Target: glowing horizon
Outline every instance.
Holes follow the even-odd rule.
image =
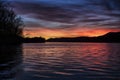
[[[26,37],[31,37],[29,38],[36,37],[42,37],[46,39],[53,38],[69,37],[79,37],[83,36],[90,37],[95,37],[100,36],[106,34],[110,32],[119,32],[120,30],[120,29],[101,29],[103,28],[99,29],[90,30],[86,29],[82,30],[76,29],[72,30],[74,29],[70,30],[69,28],[69,31],[61,30],[57,29],[59,30],[56,29],[52,30],[53,29],[48,29],[44,28],[46,29],[42,28],[44,29],[39,28],[37,29],[33,29],[29,30],[31,29],[27,30],[28,29],[24,30],[23,35]]]
[[[32,0],[28,1],[22,0],[7,0],[11,2],[12,2],[12,7],[13,7],[15,12],[20,16],[21,16],[26,26],[24,29],[23,33],[25,37],[43,37],[47,39],[49,38],[62,37],[70,37],[89,36],[98,36],[103,35],[109,32],[116,32],[120,31],[120,2],[117,0]]]

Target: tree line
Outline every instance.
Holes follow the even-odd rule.
[[[4,36],[11,35],[22,36],[23,26],[23,22],[21,18],[22,17],[17,16],[13,10],[13,9],[9,7],[9,3],[5,2],[7,1],[0,0],[0,33],[1,37],[3,34]]]

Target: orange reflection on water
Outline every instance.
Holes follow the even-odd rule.
[[[82,77],[86,79],[87,76],[88,79],[103,79],[103,77],[110,78],[108,79],[112,78],[116,79],[118,75],[119,71],[119,62],[120,60],[119,55],[120,49],[119,51],[120,44],[106,43],[40,43],[34,44],[36,43],[32,43],[28,44],[23,44],[23,49],[24,55],[23,53],[24,59],[23,64],[25,64],[26,65],[24,69],[26,71],[32,76],[43,77],[56,78],[56,79],[60,78],[62,80],[61,78],[65,77],[69,77],[74,79],[75,77],[79,77],[78,79]],[[113,74],[114,72],[114,76]],[[59,76],[61,77],[58,77]]]
[[[108,58],[109,54],[109,49],[107,43],[69,43],[71,44],[67,43],[44,43],[46,44],[42,43],[44,44],[25,44],[24,47],[24,55],[26,56],[30,56],[31,58],[34,57],[38,57],[38,60],[40,56],[41,57],[47,60],[48,59],[55,59],[55,58],[59,60],[62,60],[64,64],[65,63],[69,63],[70,61],[70,63],[77,62],[81,64],[86,65],[86,67],[88,66],[92,66],[96,64],[99,65],[101,65],[106,66],[101,62],[105,62],[107,61],[109,57]]]
[[[94,64],[103,65],[102,62],[106,62],[108,59],[109,53],[109,49],[106,43],[96,43],[98,44],[94,43],[88,43],[90,44],[86,44],[78,49],[82,50],[81,51],[80,53],[82,53],[82,57],[81,54],[78,53],[77,56],[78,57],[81,59],[82,59],[82,64],[84,64],[90,67],[91,66],[96,65]]]

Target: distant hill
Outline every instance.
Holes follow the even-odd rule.
[[[68,38],[64,38],[66,37],[62,38],[51,38],[46,41],[51,42],[120,42],[120,32],[110,32],[106,34],[101,36],[95,37],[82,37]]]

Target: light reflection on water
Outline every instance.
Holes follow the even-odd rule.
[[[27,76],[31,76],[37,80],[37,78],[43,79],[54,80],[74,80],[72,79],[79,80],[88,80],[92,79],[92,80],[111,79],[120,79],[120,69],[119,71],[120,63],[119,65],[120,59],[120,49],[119,51],[120,44],[102,43],[43,43],[41,44],[25,44],[23,45],[24,57],[24,66],[25,64],[24,70],[29,73]]]
[[[6,47],[7,50],[8,48],[8,51],[2,48],[3,49],[0,48],[1,53],[7,53],[7,54],[11,52],[16,53],[18,54],[12,55],[14,57],[9,57],[12,58],[13,63],[7,66],[12,69],[12,73],[8,73],[5,71],[10,70],[7,68],[5,68],[4,72],[6,72],[7,74],[12,74],[14,73],[16,75],[12,75],[12,80],[120,80],[120,56],[120,44],[118,43],[38,43],[24,43],[21,48],[20,46],[19,48],[11,46],[11,48]],[[10,77],[0,77],[0,80],[8,80],[6,79]],[[2,64],[2,63],[0,63],[0,68],[1,70]],[[3,75],[0,70],[0,76]],[[4,64],[9,64],[6,62],[4,62]],[[9,63],[12,60],[8,60]],[[17,70],[16,67],[18,64],[19,68],[17,66]],[[4,59],[2,58],[2,60],[6,60]],[[7,57],[6,57],[7,59],[9,58]],[[11,67],[9,66],[12,65]],[[11,49],[12,47],[12,51]],[[21,56],[20,54],[21,52]]]

